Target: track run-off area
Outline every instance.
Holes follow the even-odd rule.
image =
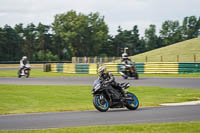
[[[13,130],[36,129],[56,128],[69,127],[88,126],[101,125],[110,125],[125,124],[148,123],[173,122],[200,121],[200,105],[191,105],[187,106],[171,106],[149,107],[140,107],[136,110],[132,111],[125,109],[111,109],[107,112],[103,113],[95,110],[93,111],[74,111],[41,113],[19,114],[4,115],[0,115],[0,130]],[[14,77],[0,77],[0,84],[31,85],[93,85],[94,80],[98,77],[59,77],[37,78],[32,77],[28,78],[21,78],[21,79]],[[133,86],[151,86],[158,87],[181,88],[196,89],[200,89],[200,78],[163,78],[153,77],[155,78],[147,77],[143,77],[138,80],[132,79],[125,80],[120,77],[116,77],[116,82],[129,82]]]

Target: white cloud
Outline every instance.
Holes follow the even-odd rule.
[[[117,28],[120,25],[124,29],[130,30],[134,25],[138,25],[141,34],[143,34],[145,29],[151,24],[155,24],[158,29],[165,20],[177,20],[182,21],[184,17],[189,16],[195,15],[195,16],[199,17],[200,11],[199,4],[200,6],[200,0],[166,0],[168,1],[160,0],[55,0],[0,0],[0,26],[4,26],[6,24],[13,26],[20,23],[28,24],[32,22],[36,24],[41,21],[44,24],[50,24],[54,21],[54,15],[66,12],[70,10],[74,10],[83,13],[88,14],[91,12],[99,12],[101,16],[105,16],[105,22],[108,24],[111,34],[116,34]]]

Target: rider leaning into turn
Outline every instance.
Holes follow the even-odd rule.
[[[27,60],[27,56],[23,56],[21,60],[20,61],[20,74],[25,67],[28,61]]]
[[[123,93],[124,93],[124,91],[122,87],[119,85],[121,84],[116,82],[114,77],[113,74],[109,73],[106,67],[105,66],[101,66],[101,68],[100,66],[98,70],[99,80],[105,83],[106,84],[110,84],[113,88],[118,89]]]

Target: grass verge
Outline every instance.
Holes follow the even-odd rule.
[[[192,73],[190,74],[139,74],[140,77],[167,77],[182,78],[200,78],[200,73]]]
[[[178,62],[200,62],[200,52],[199,54],[200,48],[200,37],[196,38],[184,41],[170,45],[156,49],[154,49],[154,50],[139,54],[131,57],[132,60],[136,62],[147,62],[145,61],[152,62]],[[162,59],[161,57],[162,55]]]
[[[121,132],[126,133],[199,133],[200,131],[200,122],[181,122],[179,123],[170,123],[144,124],[125,125],[107,126],[98,126],[80,127],[64,128],[56,129],[38,130],[19,131],[0,131],[0,133],[123,133]]]
[[[92,104],[91,86],[65,86],[43,85],[0,85],[0,114],[15,114],[22,113],[45,112],[50,112],[67,111],[90,110],[94,110],[93,103]],[[151,87],[129,87],[129,91],[134,93],[138,96],[140,103],[140,107],[149,106],[159,106],[159,104],[164,103],[184,102],[185,101],[200,100],[200,90],[184,89],[171,88]]]
[[[74,76],[97,76],[97,74],[70,74],[66,73],[50,72],[43,72],[43,69],[32,69],[30,72],[30,77],[59,77]],[[18,70],[7,70],[1,71],[0,69],[0,77],[17,77],[17,74]]]
[[[43,70],[41,69],[32,69],[31,71],[31,75],[29,76],[34,77],[59,77],[76,76],[97,76],[97,74],[72,74],[64,73],[48,72],[43,72]],[[195,73],[193,74],[139,74],[140,77],[181,77],[179,78],[183,77],[196,78],[200,78],[200,73]],[[0,77],[17,77],[17,70],[0,70]],[[120,74],[113,74],[116,76],[120,76]]]

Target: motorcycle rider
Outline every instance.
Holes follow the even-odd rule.
[[[127,53],[123,53],[122,56],[122,64],[128,65],[129,64],[132,62],[130,58],[129,58]]]
[[[22,71],[26,66],[27,62],[28,64],[27,56],[23,56],[21,60],[20,61],[20,73],[22,73]]]
[[[119,90],[123,93],[122,94],[126,93],[124,92],[124,88],[123,88],[119,85],[121,84],[116,82],[114,77],[113,74],[109,73],[106,67],[105,66],[101,66],[100,68],[99,66],[98,73],[100,82],[101,81],[105,83],[105,84],[109,84],[114,88]]]
[[[122,69],[120,73],[124,79],[127,79],[127,75],[125,73],[127,69],[129,70],[128,64],[129,65],[130,65],[134,67],[135,67],[135,63],[130,60],[132,59],[129,58],[127,53],[123,53],[122,56],[122,62],[121,62],[123,66],[120,68]]]

